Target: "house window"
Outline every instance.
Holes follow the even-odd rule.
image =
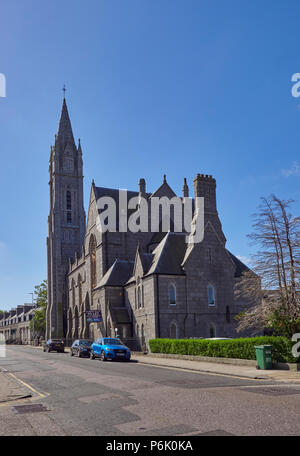
[[[169,287],[169,305],[176,305],[176,288],[174,284],[171,284]]]
[[[208,305],[211,306],[215,306],[215,290],[213,286],[213,285],[210,284],[208,287]]]

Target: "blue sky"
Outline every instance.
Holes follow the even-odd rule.
[[[1,209],[0,240],[0,308],[6,309],[31,300],[29,292],[46,277],[46,247],[48,204],[48,167],[49,151],[57,129],[62,100],[62,85],[67,85],[67,101],[75,138],[80,137],[84,154],[85,200],[87,205],[91,180],[95,179],[96,185],[136,189],[140,177],[145,177],[148,191],[159,187],[165,172],[169,184],[180,194],[184,176],[192,189],[192,180],[196,173],[212,174],[217,180],[218,209],[228,242],[227,247],[235,254],[247,258],[251,253],[246,236],[251,230],[251,214],[255,211],[260,197],[275,193],[278,197],[300,199],[300,101],[291,95],[291,75],[300,71],[299,27],[300,5],[298,1],[192,0],[64,0],[47,2],[38,0],[1,1],[0,56],[0,73],[5,74],[7,82],[7,98],[0,98],[0,205]],[[294,210],[299,213],[298,201]]]

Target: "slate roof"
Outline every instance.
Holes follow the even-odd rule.
[[[154,274],[163,274],[180,275],[184,274],[183,270],[181,266],[187,246],[185,233],[178,233],[168,232],[160,243],[153,252],[154,257],[150,268],[147,275]]]
[[[112,266],[106,273],[103,277],[100,282],[97,286],[97,288],[103,286],[123,286],[128,280],[132,275],[133,271],[134,263],[133,261],[128,261],[116,259]]]
[[[243,272],[249,271],[250,269],[236,257],[229,251],[227,249],[227,251],[234,262],[236,266],[235,277],[241,277]]]

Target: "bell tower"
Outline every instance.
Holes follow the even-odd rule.
[[[48,302],[46,318],[46,338],[57,337],[64,337],[66,330],[65,319],[67,303],[66,275],[68,271],[69,261],[74,259],[76,251],[80,257],[84,238],[86,221],[83,200],[83,170],[82,151],[80,141],[76,147],[74,139],[65,97],[64,96],[58,131],[55,137],[55,144],[50,149],[49,172],[50,209],[48,221],[47,255],[48,277]]]

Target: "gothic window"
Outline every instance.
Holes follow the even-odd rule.
[[[75,306],[75,283],[73,278],[72,280],[72,303],[74,309]]]
[[[136,291],[137,295],[137,308],[139,308],[143,307],[143,292],[140,277],[137,277],[137,287]]]
[[[142,307],[141,300],[141,289],[139,285],[138,290],[138,308]]]
[[[67,223],[71,223],[72,221],[71,211],[70,213],[68,210],[67,215]]]
[[[170,338],[175,339],[177,339],[177,325],[174,321],[172,324],[171,322],[170,329]]]
[[[92,234],[90,241],[90,256],[91,276],[91,283],[93,289],[96,285],[96,245],[95,238]]]
[[[144,324],[142,324],[141,327],[141,343],[142,349],[145,343],[145,335]]]
[[[226,322],[229,323],[230,323],[230,311],[229,306],[226,306]]]
[[[68,173],[72,173],[74,169],[74,163],[73,158],[69,157],[64,157],[64,162],[63,164],[64,172]]]
[[[214,285],[209,284],[208,289],[208,305],[211,306],[215,306],[215,290],[213,286]]]
[[[172,283],[169,287],[169,305],[176,305],[176,286],[173,284]]]
[[[66,202],[67,210],[71,210],[72,209],[71,202],[71,192],[68,190],[66,193]]]
[[[79,306],[81,306],[82,302],[82,279],[80,274],[78,278],[79,295]]]

